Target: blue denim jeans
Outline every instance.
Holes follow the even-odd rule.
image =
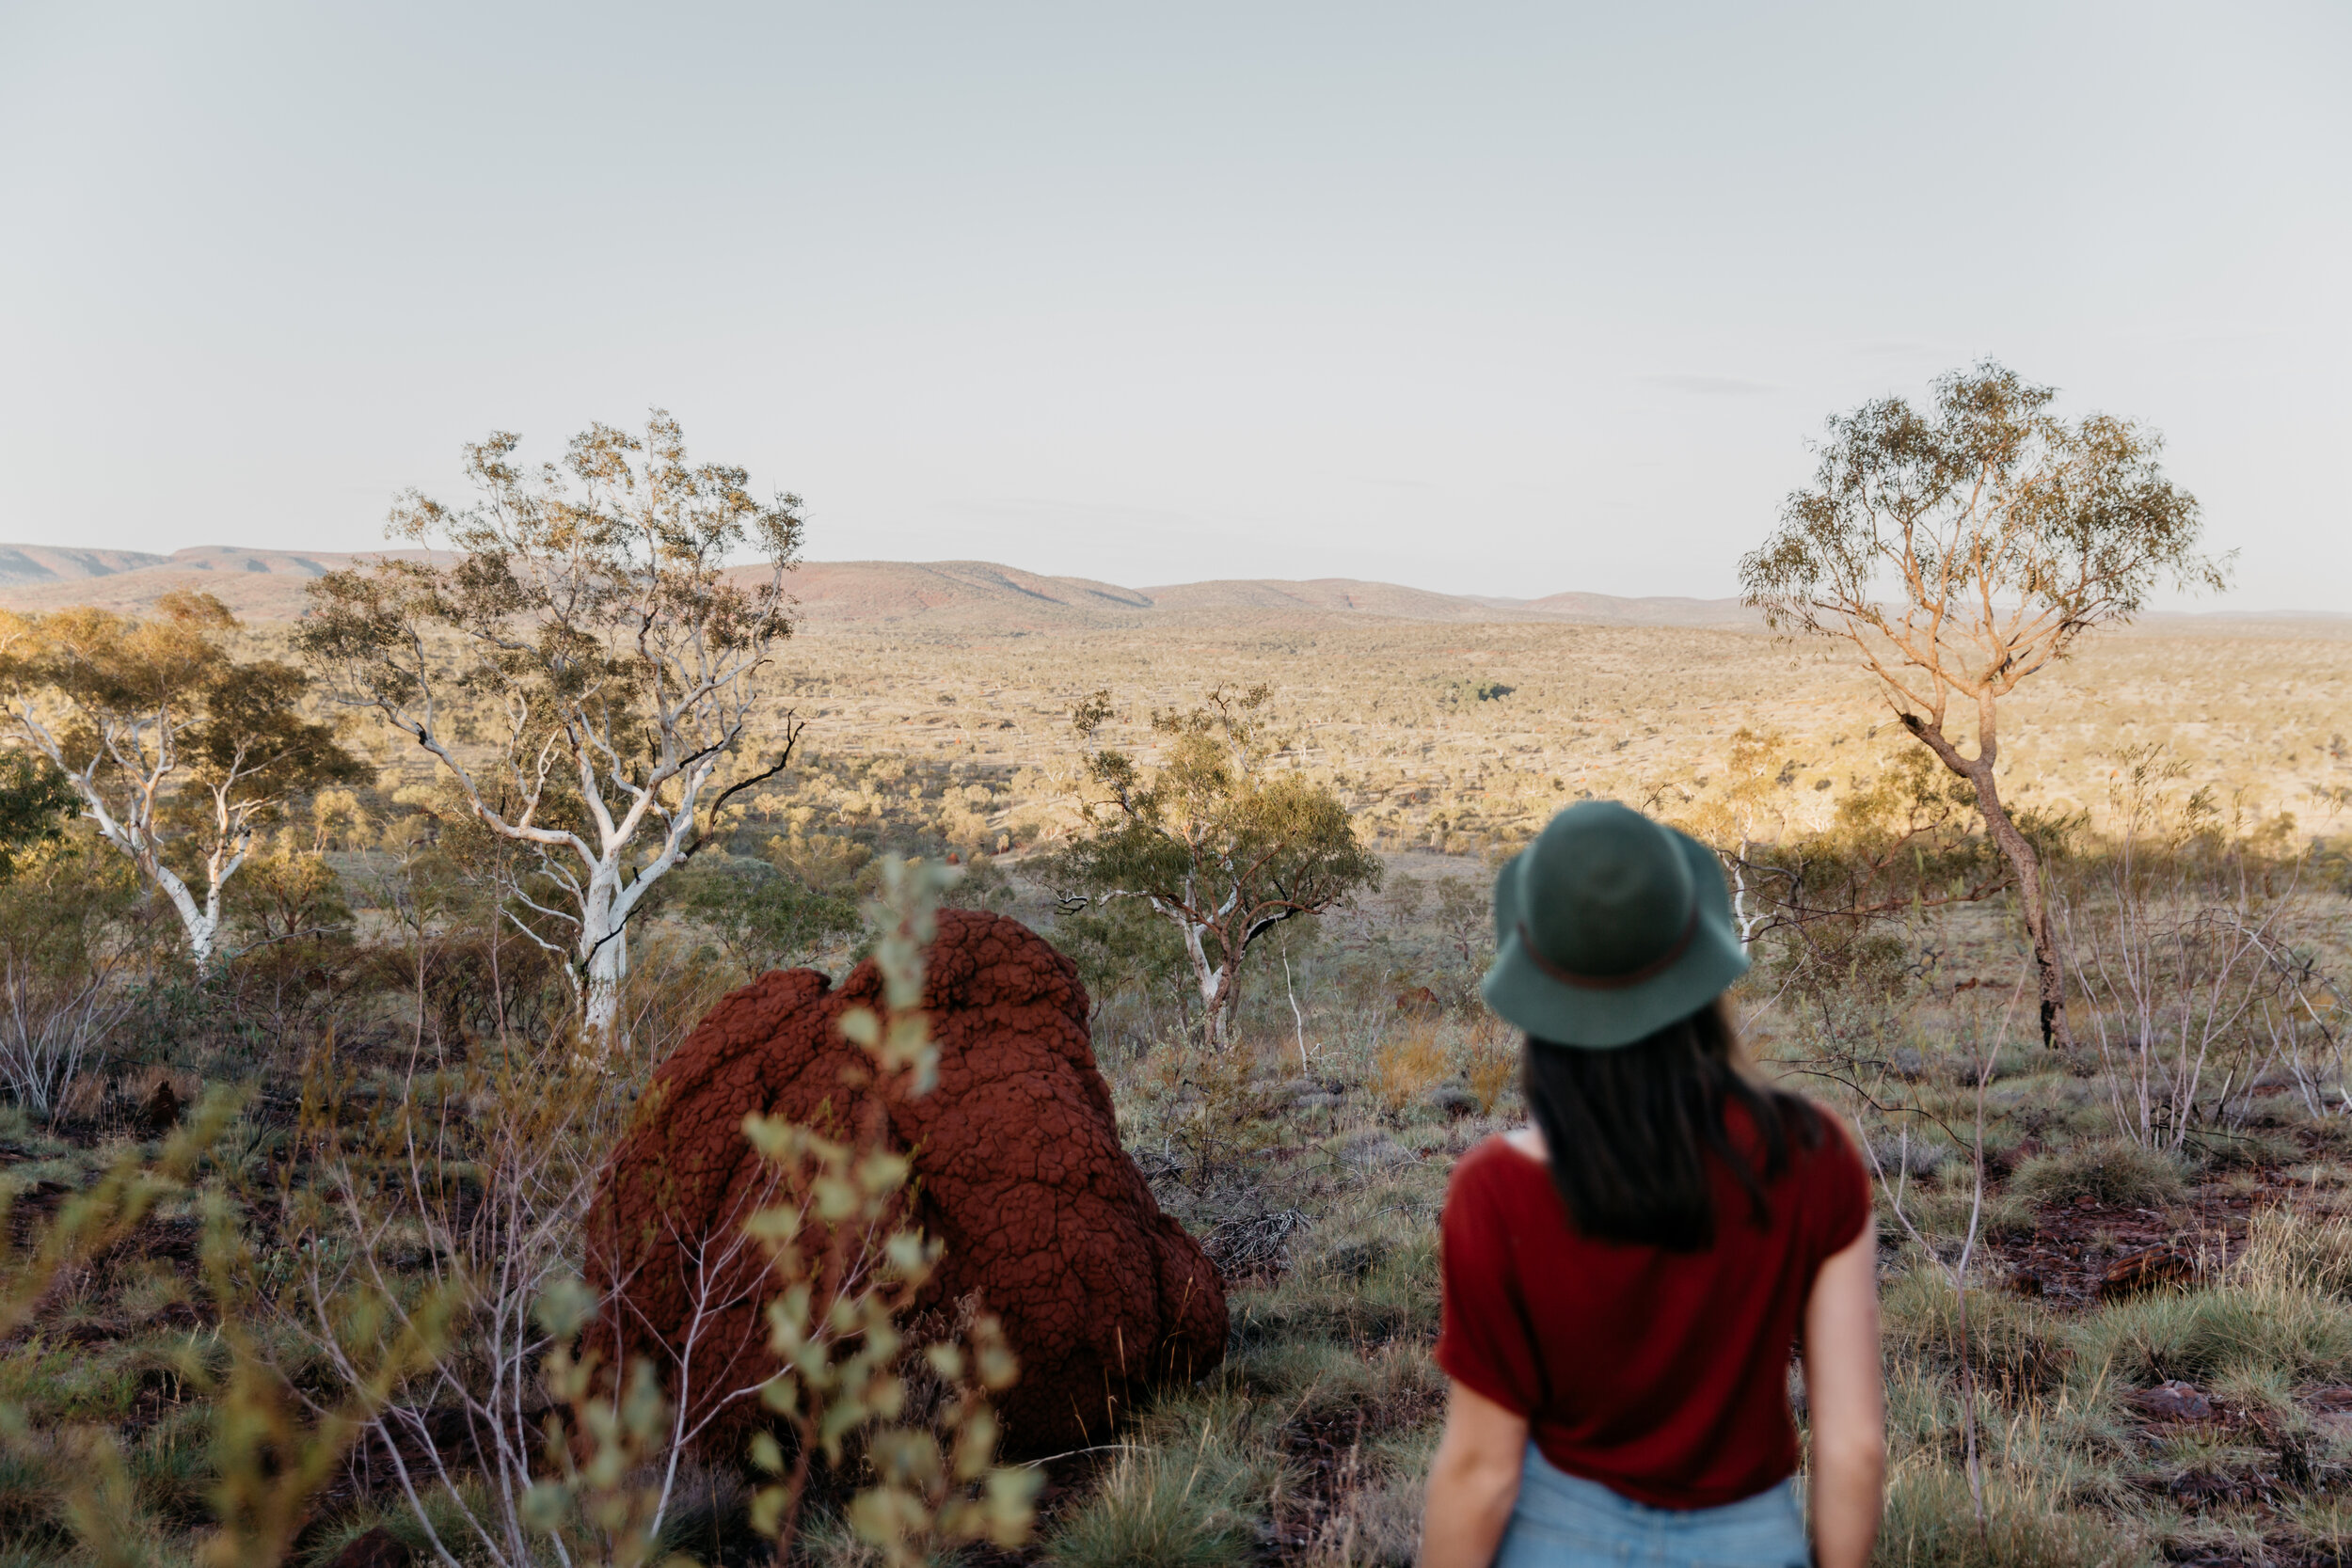
[[[1688,1511],[1657,1509],[1624,1497],[1597,1482],[1565,1474],[1545,1460],[1531,1442],[1527,1451],[1518,1501],[1494,1561],[1494,1568],[1807,1568],[1812,1555],[1792,1481],[1725,1506]]]

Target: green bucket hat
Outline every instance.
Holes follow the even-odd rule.
[[[1533,844],[1503,865],[1493,895],[1499,952],[1480,989],[1492,1011],[1538,1040],[1596,1049],[1628,1045],[1706,1006],[1749,968],[1749,958],[1732,925],[1729,897],[1720,863],[1702,844],[1616,801],[1580,801],[1555,816]]]

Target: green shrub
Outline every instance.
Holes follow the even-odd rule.
[[[151,1513],[178,1525],[192,1526],[207,1522],[212,1516],[212,1492],[217,1481],[213,1459],[213,1409],[207,1404],[188,1404],[176,1409],[146,1433],[126,1455],[127,1468],[140,1504]]]
[[[63,1524],[56,1479],[44,1456],[26,1451],[22,1446],[0,1447],[0,1531],[10,1537],[39,1536],[54,1532],[62,1533]]]
[[[1290,1430],[1343,1430],[1343,1442],[1350,1435],[1369,1441],[1436,1421],[1442,1408],[1446,1385],[1423,1340],[1398,1340],[1377,1348],[1311,1338],[1270,1344],[1245,1352],[1235,1367],[1252,1394],[1268,1401]]]
[[[2156,1208],[2180,1199],[2185,1188],[2185,1175],[2177,1159],[2121,1138],[2108,1138],[2033,1157],[2019,1166],[2009,1184],[2014,1194],[2042,1203],[2063,1202],[2088,1196],[2101,1204]]]

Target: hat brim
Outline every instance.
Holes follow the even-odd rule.
[[[1481,994],[1494,1013],[1535,1038],[1562,1045],[1604,1049],[1630,1044],[1705,1006],[1748,970],[1751,961],[1733,927],[1728,892],[1720,863],[1711,850],[1684,833],[1669,829],[1690,863],[1699,904],[1697,926],[1688,949],[1665,970],[1624,988],[1580,987],[1549,974],[1526,951],[1519,934],[1525,911],[1527,854],[1523,851],[1505,865],[1496,883],[1497,957],[1481,984]]]

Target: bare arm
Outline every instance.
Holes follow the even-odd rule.
[[[1876,1226],[1872,1223],[1854,1243],[1823,1262],[1804,1308],[1804,1368],[1812,1435],[1811,1521],[1818,1568],[1866,1568],[1880,1522],[1886,1464],[1877,1290]]]
[[[1491,1561],[1516,1502],[1528,1437],[1528,1420],[1454,1380],[1449,1384],[1448,1416],[1428,1481],[1419,1568],[1486,1568]]]

